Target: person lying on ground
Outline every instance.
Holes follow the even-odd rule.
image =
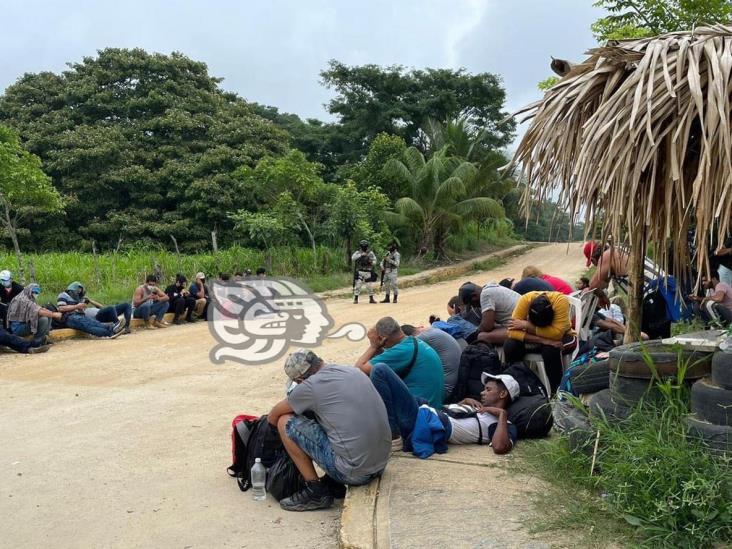
[[[370,343],[368,348],[356,362],[355,366],[369,376],[374,365],[378,363],[384,363],[403,379],[414,395],[426,399],[432,406],[441,407],[444,399],[444,372],[439,356],[429,345],[417,338],[405,335],[396,320],[391,317],[383,317],[366,333]]]
[[[138,286],[133,295],[134,318],[138,318],[143,320],[147,328],[151,329],[162,328],[167,328],[168,324],[163,320],[165,315],[169,308],[169,297],[158,286],[158,280],[157,276],[153,274],[149,274],[146,278],[145,284]]]
[[[10,303],[8,309],[8,321],[11,334],[22,337],[32,335],[32,344],[37,347],[48,343],[47,337],[51,327],[51,319],[61,320],[63,315],[59,312],[54,312],[42,307],[36,303],[36,298],[41,292],[40,286],[35,283],[31,283],[22,290]]]
[[[74,329],[96,337],[109,338],[115,338],[122,334],[125,327],[115,314],[116,310],[105,311],[107,321],[103,322],[96,319],[97,313],[101,310],[95,307],[90,307],[84,297],[84,289],[79,282],[72,282],[65,291],[57,295],[57,310],[64,315],[61,323],[63,327]],[[85,314],[88,308],[94,309],[90,315]]]
[[[198,272],[195,277],[195,281],[190,285],[189,290],[190,296],[194,298],[196,301],[195,315],[199,318],[206,320],[210,301],[209,287],[206,284],[206,278],[204,272]]]
[[[443,331],[436,328],[428,327],[417,327],[403,323],[401,327],[403,333],[407,336],[414,336],[423,341],[433,349],[438,355],[443,368],[444,378],[444,395],[449,396],[452,392],[457,381],[462,348],[455,338]]]
[[[76,281],[70,284],[66,290],[66,294],[71,298],[72,304],[83,302],[88,306],[83,311],[87,317],[102,323],[107,323],[115,325],[119,322],[119,316],[123,314],[124,322],[124,333],[130,333],[130,324],[132,309],[130,303],[119,303],[114,305],[106,306],[88,297],[84,286],[80,282]]]
[[[557,291],[567,295],[571,295],[574,291],[568,283],[562,279],[542,272],[541,270],[534,266],[528,266],[523,269],[522,275],[522,279],[533,278],[543,280],[551,285],[553,291]]]
[[[463,348],[468,345],[466,339],[474,339],[473,334],[478,330],[476,326],[462,317],[460,313],[459,296],[453,296],[448,302],[447,306],[448,318],[444,322],[438,315],[430,315],[428,322],[432,327],[443,331],[451,335]]]
[[[196,299],[190,295],[189,290],[185,288],[187,280],[184,274],[178,273],[175,278],[175,282],[166,288],[165,293],[168,296],[169,308],[174,314],[173,323],[177,325],[184,323],[182,318],[185,312],[185,321],[190,323],[195,322],[193,315],[196,305]]]
[[[481,312],[481,320],[477,330],[477,340],[494,345],[502,346],[507,336],[507,326],[517,302],[521,296],[517,293],[494,282],[490,282],[481,288],[475,284],[461,287],[461,302],[466,303],[470,307],[478,307]]]
[[[584,291],[584,290],[589,288],[589,278],[587,277],[580,277],[576,283],[575,284],[575,289],[578,291]]]
[[[23,286],[14,281],[12,277],[12,273],[8,270],[0,271],[0,326],[7,328],[8,327],[7,316],[8,306],[13,299],[23,291]]]
[[[496,454],[504,454],[510,451],[517,438],[517,430],[507,420],[507,408],[512,401],[519,397],[520,389],[515,379],[509,375],[492,376],[483,372],[481,380],[484,385],[480,402],[473,399],[465,399],[458,404],[470,407],[477,413],[476,417],[457,419],[451,417],[442,411],[427,408],[423,415],[430,416],[435,415],[445,431],[444,439],[451,444],[489,443]],[[402,380],[389,368],[382,364],[376,364],[371,373],[371,381],[385,403],[389,423],[396,426],[403,442],[403,450],[407,450],[418,442],[412,438],[419,422],[436,418],[419,418],[422,399],[415,397]]]
[[[288,356],[284,367],[289,381],[294,381],[296,385],[285,399],[274,406],[267,417],[270,424],[277,427],[286,450],[306,482],[302,491],[280,501],[280,507],[290,511],[304,511],[331,507],[334,497],[325,480],[353,486],[366,484],[383,472],[391,453],[391,433],[384,403],[369,379],[355,368],[326,363],[312,351],[300,349]],[[325,471],[327,478],[319,479],[313,463]],[[304,415],[313,414],[314,420]]]
[[[694,314],[706,324],[713,322],[719,322],[725,325],[729,324],[732,320],[732,287],[729,285],[719,280],[719,274],[716,270],[711,272],[710,277],[702,277],[702,286],[706,291],[706,297],[700,297],[692,294],[688,298],[694,302]]]
[[[533,344],[542,356],[550,387],[551,394],[555,393],[561,381],[563,373],[562,354],[571,352],[577,343],[575,335],[571,328],[570,315],[570,305],[566,295],[559,292],[530,292],[519,298],[508,325],[508,337],[504,344],[505,363],[510,363],[522,361],[527,351],[527,344]]]
[[[7,331],[4,327],[0,326],[0,347],[7,347],[14,351],[24,354],[29,354],[46,352],[49,348],[49,344],[41,344],[37,342],[28,340],[16,335],[14,335]]]

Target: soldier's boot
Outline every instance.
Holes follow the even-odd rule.
[[[385,296],[385,298],[379,303],[390,303],[390,295],[387,293]]]
[[[359,295],[355,295],[353,301],[354,304],[358,304]]]
[[[397,303],[398,298],[398,294],[395,294],[394,296],[393,303]]]
[[[369,303],[375,303],[373,304],[377,303],[377,302],[372,294],[370,297],[369,295]]]

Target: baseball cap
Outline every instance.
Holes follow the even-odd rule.
[[[471,282],[466,282],[460,287],[458,295],[459,297],[459,303],[464,304],[468,304],[472,302],[472,297],[476,290],[481,289],[478,285]]]
[[[588,268],[591,264],[591,259],[595,248],[599,246],[598,242],[589,241],[584,244],[583,253],[586,258],[586,265]]]
[[[485,372],[481,374],[481,382],[484,386],[488,380],[492,379],[501,381],[508,391],[511,402],[515,400],[520,396],[520,388],[518,383],[513,376],[506,374],[492,375]]]
[[[289,379],[293,380],[305,374],[319,359],[315,353],[301,348],[290,354],[287,359],[284,366],[285,372]]]
[[[4,281],[8,281],[12,279],[11,271],[7,270],[2,270],[4,271],[0,271],[0,280]]]
[[[542,327],[549,326],[553,320],[554,316],[554,311],[551,303],[546,294],[541,294],[532,300],[529,307],[528,318],[532,324],[538,327]]]
[[[196,274],[196,278],[199,279],[204,279],[206,278],[204,273],[203,272],[199,272]]]

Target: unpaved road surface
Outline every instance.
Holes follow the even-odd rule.
[[[252,502],[250,493],[241,493],[224,471],[230,462],[230,420],[238,413],[264,414],[283,394],[282,360],[264,366],[212,365],[208,355],[214,341],[205,324],[201,323],[152,331],[140,331],[113,341],[72,340],[56,344],[48,354],[27,356],[0,353],[0,547],[16,548],[50,546],[56,548],[126,547],[196,548],[201,547],[335,547],[339,509],[309,513],[285,513],[271,497],[265,502]],[[404,290],[398,304],[353,305],[346,298],[327,302],[337,326],[356,320],[371,326],[380,316],[391,315],[403,322],[423,325],[431,312],[445,315],[445,304],[456,292],[459,280]],[[477,284],[517,275],[528,263],[573,281],[584,268],[580,245],[573,244],[568,253],[566,244],[539,247],[497,269],[470,277]],[[364,349],[364,343],[328,339],[319,352],[328,362],[352,363]]]

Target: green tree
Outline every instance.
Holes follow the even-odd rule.
[[[486,142],[493,147],[501,147],[511,142],[515,125],[513,121],[504,122],[505,91],[499,77],[490,73],[470,74],[463,70],[440,69],[408,70],[401,66],[381,67],[376,65],[350,66],[332,59],[327,69],[321,72],[322,82],[337,93],[327,106],[328,112],[339,117],[341,140],[332,148],[341,161],[357,162],[366,154],[370,142],[380,133],[399,135],[409,144],[418,144],[418,134],[429,118],[446,121],[464,114],[472,124],[487,131]]]
[[[18,269],[21,280],[25,279],[21,252],[18,239],[19,226],[26,218],[32,215],[61,211],[63,207],[62,198],[53,187],[49,178],[42,172],[40,159],[26,151],[21,145],[17,136],[10,128],[0,125],[0,208],[0,219],[3,227],[13,244],[18,263]]]
[[[410,194],[397,200],[395,204],[396,216],[391,216],[394,221],[407,223],[416,232],[420,256],[432,249],[436,256],[446,256],[445,241],[453,232],[461,229],[466,221],[483,219],[490,217],[504,217],[502,206],[495,200],[485,196],[469,196],[469,186],[478,178],[479,170],[475,165],[460,158],[449,156],[445,149],[433,154],[428,161],[416,147],[410,147],[405,152],[401,160],[391,160],[387,166],[395,178],[399,178],[407,182],[411,190]]]
[[[592,31],[599,42],[617,39],[638,38],[683,30],[690,30],[699,25],[729,22],[732,17],[732,3],[728,0],[599,0],[593,5],[609,11],[608,15],[597,20],[592,26]]]
[[[393,201],[408,191],[396,181],[389,177],[384,168],[391,158],[400,158],[407,146],[403,138],[399,136],[384,133],[380,133],[372,141],[365,159],[358,165],[353,174],[353,178],[357,183],[359,190],[364,190],[370,187],[377,187]]]
[[[272,261],[271,250],[274,246],[283,244],[291,228],[283,222],[281,217],[275,213],[261,212],[254,213],[243,210],[229,216],[235,222],[234,229],[243,232],[253,241],[264,246],[266,253],[266,258],[267,268],[271,270]]]
[[[285,151],[288,136],[283,131],[254,113],[244,100],[219,88],[220,79],[209,76],[205,63],[196,62],[176,52],[170,55],[150,54],[140,49],[131,50],[108,48],[69,66],[68,70],[58,75],[50,73],[25,74],[0,97],[0,119],[16,130],[30,152],[40,157],[57,190],[69,196],[66,223],[71,232],[112,245],[122,236],[134,240],[169,241],[170,234],[189,247],[203,247],[212,229],[232,227],[227,213],[244,207],[236,180],[231,174],[242,165],[254,166],[261,157]]]

